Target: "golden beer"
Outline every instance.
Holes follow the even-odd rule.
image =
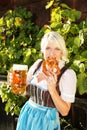
[[[13,65],[12,76],[11,87],[11,91],[16,94],[24,94],[22,93],[26,92],[26,80],[27,76],[28,66],[26,65],[15,64]]]

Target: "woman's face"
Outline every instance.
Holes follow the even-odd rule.
[[[43,55],[44,53],[44,59],[47,60],[49,58],[55,58],[58,62],[62,57],[62,51],[58,48],[57,44],[54,43],[54,44],[50,42],[48,43],[47,43],[45,47],[44,51]]]

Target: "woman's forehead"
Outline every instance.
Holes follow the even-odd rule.
[[[54,42],[56,41],[52,42],[50,42],[50,41],[46,43],[45,47],[49,46],[50,47],[51,46],[59,48],[58,43]]]

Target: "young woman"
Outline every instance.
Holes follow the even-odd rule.
[[[21,111],[19,117],[16,130],[60,130],[60,125],[59,116],[59,112],[62,116],[66,116],[68,114],[71,107],[71,102],[72,104],[75,100],[76,85],[77,77],[76,79],[76,74],[73,70],[68,68],[64,71],[65,63],[69,61],[67,57],[68,55],[64,40],[62,36],[56,32],[52,31],[50,32],[45,34],[42,39],[41,42],[41,52],[42,52],[44,57],[44,61],[46,61],[50,59],[54,59],[58,62],[58,66],[60,70],[60,74],[58,76],[54,71],[50,70],[53,68],[51,67],[47,67],[47,75],[43,70],[43,61],[42,59],[38,59],[30,68],[27,77],[27,84],[29,87],[29,91],[30,97],[28,101],[26,102]],[[59,78],[60,76],[60,80]]]

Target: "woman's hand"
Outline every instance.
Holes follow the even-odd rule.
[[[46,76],[45,74],[45,78],[47,82],[47,85],[49,92],[53,91],[53,89],[56,89],[57,79],[57,78],[56,74],[49,73],[49,76]]]
[[[48,76],[42,72],[38,74],[37,78],[38,80],[39,83],[41,80],[46,80],[49,93],[51,91],[53,91],[53,89],[56,89],[57,78],[56,74],[50,71],[48,71],[49,75],[50,76]]]

